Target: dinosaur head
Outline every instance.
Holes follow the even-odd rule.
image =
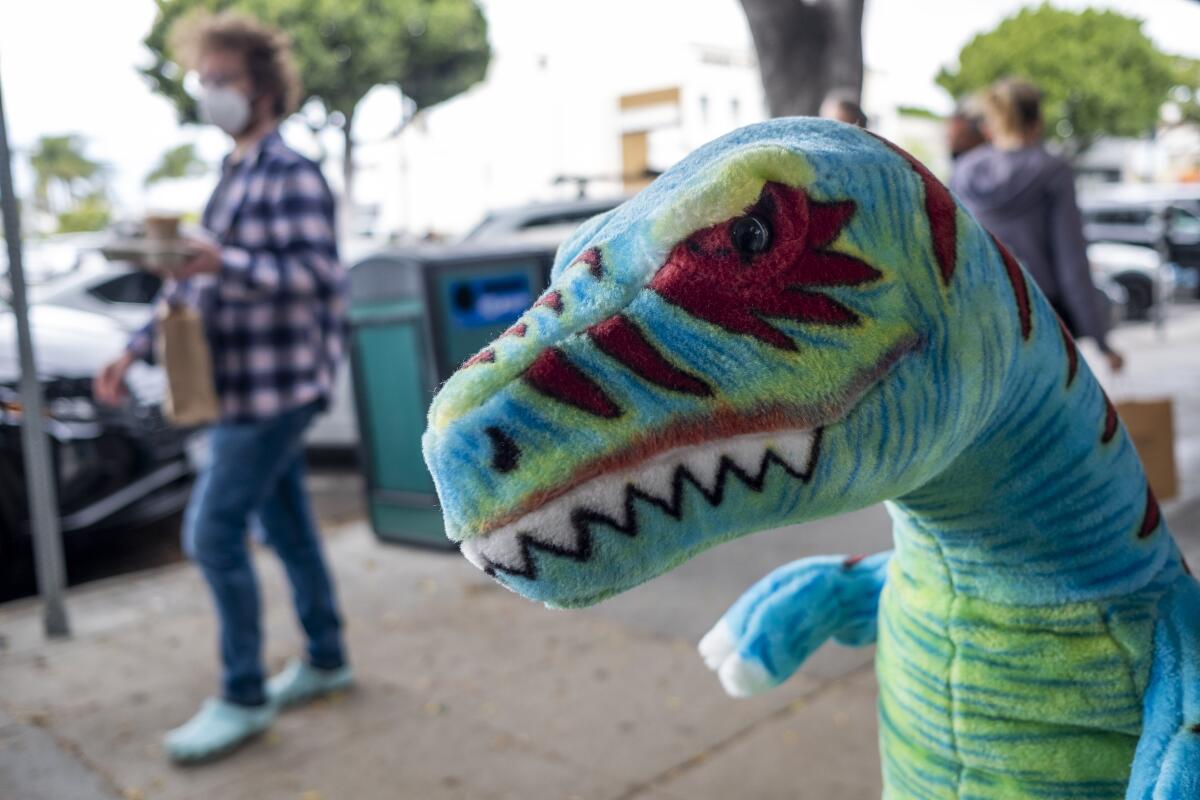
[[[550,287],[516,325],[468,362],[445,384],[431,406],[423,447],[439,493],[448,533],[472,562],[521,594],[559,606],[586,605],[654,577],[710,546],[746,533],[857,508],[898,494],[921,473],[910,431],[887,431],[886,414],[898,414],[920,378],[902,368],[931,342],[943,339],[939,313],[943,292],[937,224],[953,255],[956,207],[945,190],[904,154],[850,125],[792,118],[748,127],[699,149],[622,207],[585,223],[559,250]]]

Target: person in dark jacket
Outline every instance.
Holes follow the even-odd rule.
[[[1067,162],[1049,153],[1042,144],[1043,127],[1040,90],[1025,81],[1010,79],[995,83],[981,95],[985,129],[991,143],[971,149],[957,160],[950,186],[977,219],[1011,250],[1045,294],[1075,337],[1093,337],[1114,372],[1123,368],[1123,357],[1107,344],[1108,325],[1102,299],[1091,278],[1080,212],[1076,202],[1073,171]]]

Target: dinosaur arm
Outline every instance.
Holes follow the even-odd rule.
[[[1183,575],[1164,599],[1161,618],[1156,631],[1154,662],[1144,701],[1143,731],[1134,759],[1127,800],[1170,800],[1187,797],[1200,797],[1200,586],[1191,577]]]
[[[891,550],[860,559],[832,555],[802,559],[779,568],[764,577],[739,598],[698,646],[707,666],[717,672],[724,688],[733,696],[747,697],[782,683],[830,636],[844,644],[856,646],[869,644],[875,641],[878,604],[891,554]]]

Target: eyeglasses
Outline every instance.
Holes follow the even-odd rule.
[[[212,73],[199,76],[199,82],[202,87],[209,88],[219,88],[231,85],[248,77],[248,73],[244,72],[224,73]]]

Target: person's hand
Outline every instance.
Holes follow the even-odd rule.
[[[116,359],[108,363],[96,374],[93,380],[93,395],[96,401],[104,405],[114,406],[119,404],[128,393],[123,380],[135,358],[131,353],[126,352]]]
[[[1110,370],[1115,374],[1119,373],[1124,369],[1125,360],[1122,354],[1115,350],[1110,349],[1103,353]]]
[[[187,245],[194,253],[191,258],[174,272],[174,278],[181,280],[204,274],[215,274],[220,272],[222,264],[220,247],[212,242],[199,239],[188,239]]]

